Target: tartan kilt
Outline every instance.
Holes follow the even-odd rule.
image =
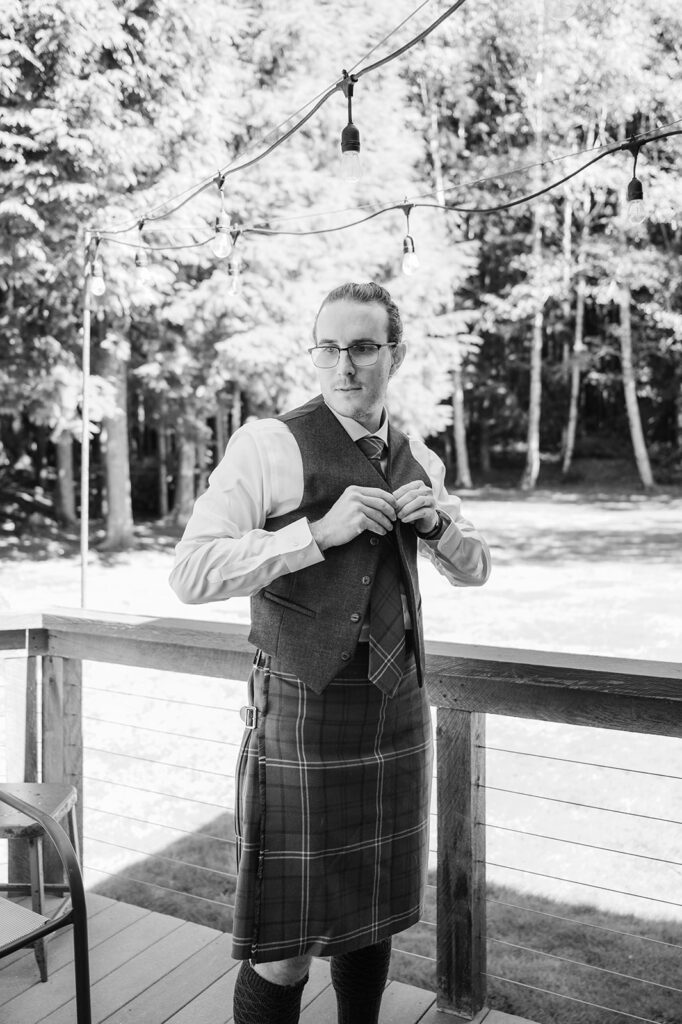
[[[425,689],[418,686],[413,654],[408,656],[405,672],[396,693],[390,699],[368,680],[368,644],[359,644],[353,660],[318,696],[294,676],[278,670],[274,658],[258,652],[249,679],[249,703],[258,707],[257,726],[245,729],[237,764],[235,814],[238,873],[236,889],[232,957],[267,962],[308,954],[324,957],[371,945],[419,921],[428,865],[430,795],[433,754],[430,710]]]

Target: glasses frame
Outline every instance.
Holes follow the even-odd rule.
[[[339,363],[341,352],[347,352],[349,359],[354,367],[359,367],[361,368],[376,365],[379,357],[378,349],[386,347],[391,348],[395,348],[397,343],[379,343],[368,341],[366,342],[355,342],[348,346],[328,345],[317,345],[307,349],[315,366],[321,369],[331,369],[336,367]],[[357,364],[355,363],[351,354],[351,349],[357,344],[367,344],[375,346],[377,350],[375,358],[371,363]],[[337,357],[335,362],[329,366],[325,367],[320,367],[315,361],[313,353],[318,350],[325,350],[335,349],[337,353]]]

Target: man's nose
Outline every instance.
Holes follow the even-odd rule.
[[[339,351],[339,361],[337,365],[337,372],[341,375],[353,375],[355,371],[355,368],[348,351],[344,349]]]

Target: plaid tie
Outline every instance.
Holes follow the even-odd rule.
[[[381,547],[379,560],[370,598],[370,630],[369,679],[385,693],[391,695],[402,677],[405,658],[405,630],[400,586],[401,570],[394,536],[388,535]],[[359,439],[356,444],[386,480],[380,461],[386,444],[381,438],[371,435]]]

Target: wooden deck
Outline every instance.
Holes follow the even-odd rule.
[[[89,940],[94,1024],[227,1024],[232,1020],[232,994],[238,963],[230,957],[231,935],[100,896],[88,895],[90,923]],[[56,934],[48,943],[49,982],[40,983],[32,950],[22,951],[0,963],[0,1024],[74,1024],[75,1014],[71,934],[69,929]],[[457,1018],[436,1011],[433,993],[394,981],[388,983],[382,1006],[381,1024],[447,1024]],[[304,993],[301,1024],[337,1024],[336,1005],[326,960],[315,960]],[[489,1024],[525,1024],[517,1018],[493,1011],[476,1018]]]

